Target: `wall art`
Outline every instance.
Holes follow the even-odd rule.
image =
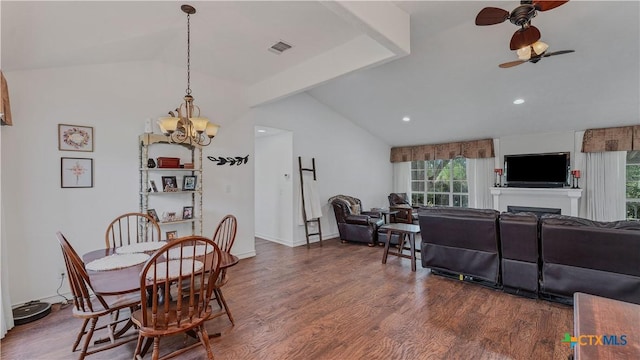
[[[223,165],[227,164],[231,166],[234,165],[238,165],[246,164],[248,163],[249,155],[248,155],[244,157],[239,156],[233,157],[219,157],[207,156],[207,157],[210,161],[217,162],[217,165]]]
[[[93,187],[93,159],[89,158],[69,158],[63,157],[61,160],[61,188],[89,188]]]
[[[59,150],[68,151],[79,151],[92,152],[94,142],[93,127],[72,125],[62,124],[58,124],[58,138]]]

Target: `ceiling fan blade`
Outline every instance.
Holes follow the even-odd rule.
[[[534,7],[539,11],[547,11],[555,8],[564,4],[568,2],[568,0],[564,1],[553,1],[539,0],[533,2]]]
[[[553,52],[551,53],[547,53],[543,55],[543,57],[547,57],[551,56],[558,55],[575,52],[575,50],[562,50],[560,51]]]
[[[504,22],[509,16],[509,12],[505,10],[499,8],[491,7],[486,7],[480,11],[477,16],[475,22],[479,26],[483,26],[497,24]]]
[[[516,60],[518,61],[513,61],[497,65],[501,68],[508,68],[519,65],[523,63],[528,62],[528,60]]]
[[[524,47],[532,44],[539,40],[541,36],[540,32],[537,28],[533,26],[529,26],[529,27],[522,29],[516,31],[513,35],[510,42],[510,50],[517,50]]]

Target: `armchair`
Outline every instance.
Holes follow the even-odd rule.
[[[418,216],[417,209],[412,206],[409,201],[406,193],[392,193],[388,196],[389,204],[389,209],[392,211],[397,211],[399,212],[392,217],[393,222],[414,224],[418,224]]]
[[[350,196],[342,195],[337,195],[327,200],[333,207],[340,236],[343,243],[350,241],[367,243],[368,246],[374,246],[378,241],[377,236],[378,228],[384,224],[382,217],[380,212],[370,211],[362,211],[362,205],[361,200]]]

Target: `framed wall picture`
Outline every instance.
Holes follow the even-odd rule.
[[[162,176],[162,184],[163,191],[172,191],[166,189],[172,189],[177,190],[177,183],[176,176]]]
[[[61,157],[61,188],[89,188],[93,187],[93,159],[89,158],[73,158]]]
[[[160,222],[160,220],[155,209],[147,209],[147,214],[153,218],[156,222]]]
[[[188,191],[192,191],[196,189],[197,176],[186,175],[183,179],[183,185],[182,190]]]
[[[173,230],[175,231],[167,231],[166,234],[166,240],[169,241],[174,240],[178,238],[177,231]]]
[[[94,147],[94,142],[93,127],[73,125],[63,124],[58,124],[58,138],[59,150],[68,151],[79,151],[92,152]]]
[[[185,206],[184,208],[183,206],[183,211],[182,218],[185,219],[193,219],[193,211],[194,207],[192,206]]]
[[[158,192],[158,190],[156,184],[154,180],[149,180],[149,192]]]

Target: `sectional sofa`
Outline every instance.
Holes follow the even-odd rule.
[[[479,283],[521,295],[571,303],[574,292],[582,292],[625,301],[640,304],[640,221],[598,222],[580,218],[560,215],[544,215],[540,218],[531,213],[499,213],[495,210],[440,207],[426,207],[420,209],[418,214],[422,240],[422,266],[430,269],[436,274]]]

